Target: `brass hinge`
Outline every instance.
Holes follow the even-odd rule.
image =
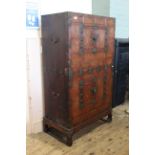
[[[73,73],[71,68],[69,67],[70,68],[65,68],[65,74],[69,79],[70,81],[72,79]]]
[[[108,27],[105,27],[105,34],[104,47],[104,52],[107,53],[108,51],[108,36],[109,32]]]

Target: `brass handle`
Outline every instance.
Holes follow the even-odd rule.
[[[79,70],[79,74],[81,77],[84,73],[83,74],[83,69],[81,69]]]
[[[94,69],[90,67],[89,69],[88,67],[88,72],[89,74],[93,73],[93,71]]]
[[[97,82],[97,78],[95,77],[93,77],[92,80],[93,83],[96,83]]]
[[[61,95],[58,93],[55,95],[58,97]]]
[[[68,76],[68,69],[67,66],[64,70],[66,76]]]
[[[96,88],[92,88],[91,91],[92,94],[95,95],[97,91],[97,89]]]
[[[84,54],[84,49],[82,45],[81,45],[79,50],[79,54],[82,55]]]
[[[92,37],[93,42],[96,42],[97,40],[97,38],[96,37]]]
[[[53,42],[55,44],[59,42],[60,40],[61,39],[57,37],[53,37],[52,39],[51,37],[51,42]]]
[[[92,26],[93,29],[97,29],[98,27],[94,22],[93,28]]]
[[[53,91],[52,92],[51,94],[56,97],[59,97],[60,95],[60,94]]]
[[[79,85],[80,88],[83,88],[84,86],[84,81],[82,80],[80,80]]]
[[[84,94],[83,96],[83,93],[80,93],[80,98],[83,98]]]
[[[107,70],[108,68],[108,64],[104,64],[104,70]]]
[[[65,69],[65,74],[69,79],[70,81],[72,79],[73,73],[71,68],[65,68],[64,71]]]
[[[61,40],[58,38],[57,37],[54,41],[55,44],[59,42]]]
[[[107,81],[107,76],[104,76],[103,81],[105,85]]]
[[[97,66],[96,69],[97,72],[100,72],[101,70],[101,66]]]

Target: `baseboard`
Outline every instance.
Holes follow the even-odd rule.
[[[26,134],[38,133],[43,131],[43,120],[41,120],[31,123],[27,123],[26,126]]]
[[[31,133],[30,124],[28,123],[26,123],[26,135]]]

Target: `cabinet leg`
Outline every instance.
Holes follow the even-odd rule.
[[[111,122],[112,120],[112,113],[110,113],[105,117],[101,118],[102,121],[107,122]]]
[[[44,132],[48,132],[49,130],[49,128],[47,124],[43,124],[43,130]]]
[[[112,113],[109,113],[108,116],[107,120],[105,121],[110,122],[112,121]]]
[[[66,143],[68,146],[72,146],[73,140],[72,139],[72,135],[67,135],[67,139]]]

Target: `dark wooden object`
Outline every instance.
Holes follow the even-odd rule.
[[[111,121],[112,117],[112,66],[114,51],[114,44],[115,22],[114,18],[111,18],[70,12],[69,12],[55,14],[45,15],[42,16],[42,30],[43,70],[44,90],[45,112],[43,121],[44,131],[47,132],[52,129],[56,130],[61,137],[67,137],[66,144],[70,146],[72,145],[72,135],[85,126],[106,116],[108,116],[108,121]]]
[[[114,70],[113,87],[113,100],[112,107],[115,107],[125,102],[125,96],[128,91],[129,85],[129,52],[129,39],[121,38],[117,38],[115,41],[115,48],[114,65]]]

